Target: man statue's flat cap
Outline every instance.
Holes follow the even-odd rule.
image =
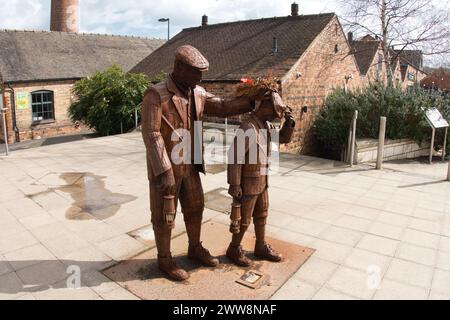
[[[209,63],[207,59],[201,54],[199,50],[192,46],[188,45],[183,45],[177,49],[175,55],[175,59],[184,63],[192,67],[201,71],[208,71],[209,67]]]

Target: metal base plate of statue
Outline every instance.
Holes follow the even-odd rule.
[[[241,268],[236,266],[225,257],[229,238],[229,225],[216,222],[208,222],[203,225],[202,231],[203,235],[213,249],[212,254],[219,256],[221,264],[216,268],[204,268],[196,262],[187,258],[186,246],[187,234],[172,239],[173,257],[179,265],[189,272],[190,277],[187,281],[178,283],[167,279],[158,269],[156,249],[152,249],[138,256],[123,262],[104,271],[105,275],[141,299],[154,300],[266,300],[271,298],[303,265],[313,254],[315,250],[275,239],[268,234],[267,240],[277,248],[282,248],[285,259],[280,263],[273,263],[259,260],[250,251],[248,257],[253,260],[253,265],[249,268]],[[254,233],[249,230],[241,244],[246,248],[254,248]],[[248,272],[271,277],[267,283],[263,277],[262,283]],[[251,282],[256,279],[254,288],[250,285],[241,284],[243,277]]]

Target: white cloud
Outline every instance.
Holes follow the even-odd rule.
[[[140,0],[119,1],[103,0],[82,0],[82,28],[87,31],[94,29],[106,21],[111,32],[126,34],[133,34],[149,36],[166,37],[166,25],[156,21],[160,18],[171,18],[171,35],[178,33],[183,28],[201,25],[201,15],[208,14],[210,23],[214,23],[264,17],[290,15],[290,6],[293,0],[202,0],[198,1],[166,0],[155,1],[151,0],[144,1]],[[318,1],[311,0],[302,2],[302,13],[315,13],[334,10],[335,0]],[[96,8],[103,8],[100,12]]]
[[[46,8],[50,6],[50,0],[44,0],[40,1],[34,0],[0,0],[0,18],[0,29],[48,29],[50,13]]]

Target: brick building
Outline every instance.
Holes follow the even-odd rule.
[[[270,74],[280,79],[280,92],[287,104],[294,109],[297,125],[293,141],[284,151],[307,154],[314,153],[312,134],[313,121],[328,94],[336,87],[356,88],[360,85],[360,73],[344,32],[337,16],[333,13],[310,15],[298,15],[298,6],[293,4],[290,16],[209,25],[205,16],[200,27],[185,29],[137,65],[131,72],[142,72],[152,76],[162,72],[170,72],[173,67],[173,54],[178,47],[187,43],[196,47],[210,60],[210,69],[204,76],[203,86],[209,91],[224,97],[233,96],[242,77],[256,77]]]
[[[364,85],[367,85],[376,81],[387,83],[388,74],[385,63],[382,44],[380,40],[368,35],[358,40],[353,40],[353,35],[350,31],[348,35],[348,39],[361,73],[361,78]],[[420,81],[427,75],[423,70],[423,56],[421,51],[413,50],[391,50],[390,55],[395,65],[393,77],[395,83],[399,85],[405,90],[410,87],[420,83]]]
[[[423,58],[423,53],[419,50],[403,50],[394,52],[398,55],[401,72],[402,78],[402,86],[405,90],[415,85],[419,84],[423,79],[427,77],[427,73],[424,71]]]
[[[12,143],[26,140],[59,135],[79,133],[88,129],[80,125],[72,123],[68,116],[67,111],[74,98],[72,94],[72,87],[76,81],[89,76],[98,71],[103,71],[115,63],[127,71],[149,54],[163,44],[164,40],[131,37],[76,33],[78,29],[78,0],[65,0],[61,1],[52,1],[51,29],[61,31],[30,31],[0,30],[0,89],[4,97],[4,104],[7,109],[7,123],[8,141]],[[3,127],[0,131],[0,139],[4,140],[3,133]]]
[[[443,68],[440,68],[434,71],[428,76],[421,81],[421,86],[427,90],[433,90],[440,91],[446,94],[450,94],[450,73]]]

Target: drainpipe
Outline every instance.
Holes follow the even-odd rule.
[[[15,133],[16,137],[15,142],[20,142],[20,137],[19,130],[17,126],[16,112],[15,95],[15,91],[13,87],[8,83],[7,86],[11,93],[11,100],[10,98],[11,104],[11,110],[13,126],[13,129]]]

